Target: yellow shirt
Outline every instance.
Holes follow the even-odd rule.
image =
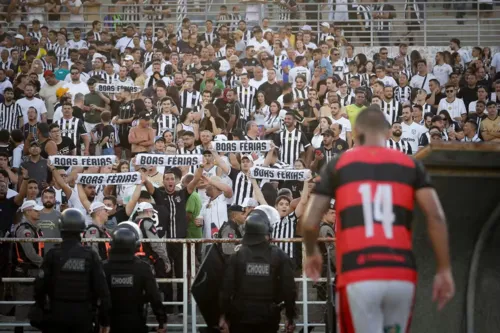
[[[355,124],[357,117],[362,110],[366,108],[365,104],[360,107],[354,104],[353,104],[346,106],[346,112],[349,120],[351,124],[353,138],[355,137],[355,133],[354,128],[355,130]]]
[[[492,120],[490,118],[486,118],[480,122],[480,131],[483,132],[500,132],[500,118],[498,115],[494,120]],[[495,138],[491,140],[490,141],[496,142],[500,142],[500,138]]]

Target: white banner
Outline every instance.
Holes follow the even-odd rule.
[[[78,166],[88,167],[93,166],[105,166],[110,165],[115,163],[116,159],[116,155],[91,156],[66,156],[54,155],[49,157],[50,163],[55,166],[61,166],[65,167]]]
[[[256,166],[250,169],[250,173],[251,177],[258,179],[286,180],[304,181],[310,177],[311,171],[307,169],[300,170],[286,169],[280,169]]]
[[[115,94],[118,93],[125,88],[131,89],[131,93],[137,93],[141,91],[141,87],[124,84],[96,84],[96,91],[103,93]]]
[[[203,155],[169,155],[147,154],[139,154],[136,156],[135,163],[136,165],[153,166],[163,166],[167,167],[184,166],[195,166],[203,164]]]
[[[263,152],[271,150],[271,142],[273,141],[267,140],[243,140],[239,141],[219,141],[211,142],[217,152],[230,152],[234,153],[239,152]]]
[[[99,174],[90,174],[80,173],[77,178],[76,183],[80,184],[93,185],[97,186],[100,185],[134,185],[141,184],[141,174],[138,172],[128,172],[126,173],[121,173]]]

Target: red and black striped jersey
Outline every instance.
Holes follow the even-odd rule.
[[[367,280],[403,280],[416,282],[416,268],[412,248],[411,226],[416,190],[431,186],[429,177],[421,163],[398,151],[381,147],[361,146],[344,153],[325,166],[321,173],[321,181],[317,183],[315,190],[317,194],[327,195],[335,198],[337,222],[336,244],[337,254],[337,269],[338,275],[337,286],[341,287],[349,283]]]

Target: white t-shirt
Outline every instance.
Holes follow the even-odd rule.
[[[133,38],[130,38],[126,36],[125,36],[121,38],[120,38],[117,43],[116,42],[115,48],[120,50],[120,53],[123,53],[126,47],[133,47]],[[143,40],[141,40],[140,43],[140,47],[141,49],[145,49],[145,46]]]
[[[433,68],[433,75],[435,75],[441,86],[445,86],[449,79],[449,75],[453,72],[453,70],[450,65],[446,64],[439,65],[435,65]]]
[[[69,88],[69,91],[67,91],[71,94],[72,98],[72,102],[74,102],[75,95],[78,93],[82,93],[84,95],[89,94],[90,92],[87,84],[84,83],[80,81],[80,82],[76,84],[69,82],[71,83],[65,83],[63,87],[65,88]]]
[[[500,72],[500,52],[496,52],[498,53],[495,53],[492,59],[490,67],[495,67],[495,69],[496,73]]]
[[[258,90],[260,86],[261,85],[266,82],[267,82],[267,78],[265,77],[264,77],[259,81],[258,81],[254,78],[250,79],[249,84],[251,86]]]
[[[16,168],[17,169],[19,168],[22,161],[23,154],[24,144],[20,144],[20,145],[15,148],[14,148],[13,152],[12,161],[12,168]]]
[[[474,101],[473,101],[469,103],[469,113],[471,113],[476,112],[476,108],[478,100]],[[489,101],[484,102],[486,103]]]
[[[397,82],[393,78],[389,76],[385,76],[384,78],[378,79],[379,80],[383,82],[385,86],[390,86],[394,88],[394,87],[398,86]]]
[[[75,1],[69,1],[69,4],[72,10],[73,9],[79,6],[78,14],[70,14],[70,21],[73,22],[84,22],[83,11],[82,1],[78,0],[73,0]]]
[[[302,66],[298,66],[291,69],[290,68],[288,82],[292,83],[293,88],[297,87],[296,86],[295,80],[298,75],[302,75],[306,77],[306,85],[308,85],[310,80],[311,80],[311,74],[308,68]]]
[[[203,216],[203,224],[204,222],[203,230],[203,234],[204,238],[208,239],[212,239],[212,223],[217,230],[221,227],[224,222],[228,221],[227,200],[222,192],[216,199],[208,203],[202,207],[201,216]]]
[[[346,133],[348,132],[352,132],[351,124],[349,120],[343,117],[341,117],[337,120],[332,118],[330,118],[334,124],[338,123],[342,125],[342,130],[339,136],[342,139],[346,141]]]
[[[428,131],[425,127],[415,122],[412,122],[411,125],[407,125],[406,123],[402,122],[401,124],[402,128],[402,132],[401,139],[406,142],[411,146],[412,152],[414,154],[416,154],[418,150],[418,147],[420,136]]]
[[[37,111],[37,121],[41,123],[41,114],[43,114],[47,113],[46,107],[44,102],[42,99],[34,97],[33,99],[29,100],[25,97],[25,98],[20,99],[16,102],[21,108],[22,113],[24,122],[27,123],[28,119],[28,110],[30,107],[34,107]]]
[[[264,50],[264,51],[271,52],[271,50],[268,41],[264,39],[261,42],[257,41],[255,37],[253,38],[251,38],[248,43],[248,46],[254,46],[256,52]]]
[[[87,226],[91,224],[92,224],[92,219],[88,213],[88,212],[84,207],[79,198],[79,197],[78,193],[76,189],[72,189],[72,193],[69,199],[68,200],[68,205],[70,208],[74,208],[80,210],[85,216],[85,221]]]
[[[466,114],[467,112],[463,100],[456,97],[452,103],[448,103],[446,98],[441,99],[438,108],[438,112],[442,110],[447,110],[449,113],[452,119],[459,118],[460,118],[462,114]]]
[[[426,76],[422,76],[418,74],[412,77],[410,84],[411,88],[424,89],[430,95],[431,91],[429,87],[429,81],[432,79],[436,79],[436,77],[432,74],[428,73]]]

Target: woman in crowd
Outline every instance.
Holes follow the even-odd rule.
[[[320,120],[318,127],[315,129],[313,138],[311,140],[311,144],[312,144],[314,148],[320,148],[322,144],[323,138],[323,137],[322,133],[328,129],[329,129],[332,124],[332,120],[328,117],[322,117]]]
[[[255,102],[254,106],[255,108],[253,112],[251,112],[251,114],[254,120],[257,124],[259,126],[263,126],[267,117],[269,116],[270,109],[269,107],[265,102],[265,96],[264,92],[260,91],[258,91],[255,97]]]
[[[274,134],[280,131],[282,127],[282,118],[280,114],[281,107],[280,102],[274,101],[270,103],[269,108],[270,112],[264,123],[265,135],[265,139],[270,139],[274,137]]]

